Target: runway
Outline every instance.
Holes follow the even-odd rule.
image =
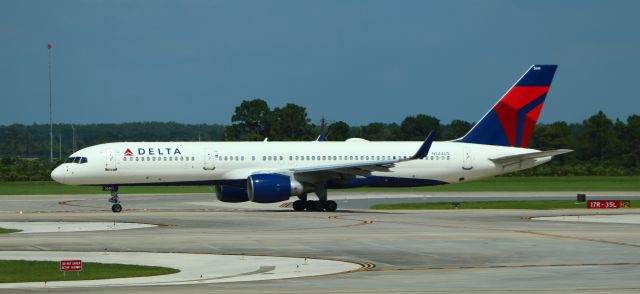
[[[262,281],[185,285],[115,286],[86,289],[80,288],[46,289],[55,293],[113,293],[116,288],[119,293],[457,293],[465,292],[500,293],[523,291],[534,293],[638,293],[640,285],[640,228],[638,224],[532,220],[536,217],[594,214],[640,214],[638,209],[590,211],[580,210],[529,211],[521,210],[471,210],[386,212],[366,210],[363,206],[375,203],[408,199],[428,201],[453,195],[387,194],[360,194],[338,194],[339,211],[332,213],[294,212],[276,205],[229,205],[215,201],[213,196],[204,194],[174,195],[122,196],[125,212],[118,214],[111,213],[106,195],[42,196],[3,196],[0,200],[0,222],[44,221],[141,223],[158,226],[125,230],[37,233],[0,235],[0,249],[17,251],[148,252],[156,253],[171,252],[203,254],[268,256],[322,259],[351,262],[363,265],[365,269],[346,273]],[[459,193],[452,196],[473,199],[488,197],[511,198],[507,194]],[[632,192],[624,193],[616,192],[597,197],[638,197]],[[572,197],[564,192],[543,194],[538,197]],[[2,289],[3,293],[21,293],[25,290]],[[512,197],[536,197],[526,194]],[[225,267],[222,263],[211,267]]]

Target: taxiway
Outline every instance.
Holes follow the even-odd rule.
[[[597,223],[539,220],[531,219],[537,217],[595,214],[639,215],[638,209],[596,211],[574,210],[534,211],[516,210],[379,211],[362,209],[365,204],[407,199],[435,199],[452,195],[379,195],[368,193],[364,195],[352,194],[339,201],[341,210],[332,213],[294,212],[280,206],[230,205],[215,201],[213,196],[204,194],[180,195],[123,196],[125,211],[119,214],[111,213],[105,196],[85,195],[63,196],[4,196],[0,201],[0,222],[107,222],[152,224],[157,226],[135,229],[74,232],[60,232],[0,235],[0,248],[5,251],[149,252],[154,253],[174,252],[199,254],[268,256],[323,259],[349,262],[361,265],[361,270],[319,276],[209,284],[128,286],[47,289],[54,293],[113,293],[115,288],[120,293],[400,293],[424,292],[431,293],[507,292],[522,291],[534,293],[637,293],[640,289],[640,230],[637,223]],[[509,195],[461,193],[455,196],[477,199],[484,197],[503,197],[507,199]],[[539,197],[572,197],[561,193],[549,193]],[[23,293],[21,289],[2,289],[3,293]],[[612,193],[600,197],[613,197],[623,193]],[[626,198],[639,196],[629,191]],[[532,197],[536,195],[511,195],[515,197]],[[217,268],[224,268],[225,264],[211,264]]]

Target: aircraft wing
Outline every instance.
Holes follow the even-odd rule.
[[[392,160],[378,160],[354,162],[311,166],[297,168],[293,168],[280,171],[270,171],[276,173],[284,173],[307,174],[319,172],[329,172],[345,174],[366,176],[370,174],[370,172],[375,171],[389,172],[391,167],[394,167],[396,163],[424,158],[427,155],[435,137],[435,132],[431,131],[415,154],[411,157]]]
[[[564,149],[556,149],[558,150],[540,151],[529,153],[514,155],[504,156],[488,159],[493,162],[500,165],[507,165],[520,162],[531,159],[542,158],[544,157],[555,156],[571,152],[574,150]]]

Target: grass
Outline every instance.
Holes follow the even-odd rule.
[[[102,191],[102,186],[69,186],[50,181],[35,181],[33,182],[0,182],[0,195],[51,195],[74,194],[109,194],[109,192]],[[141,186],[130,187],[124,186],[119,189],[119,194],[145,194],[174,193],[212,193],[212,190],[206,186],[160,186],[140,187]]]
[[[499,177],[451,185],[408,188],[361,188],[340,190],[347,192],[462,192],[485,191],[530,191],[534,192],[541,191],[640,191],[640,176],[622,176],[618,177],[596,176],[574,176],[572,177]],[[74,186],[63,185],[50,181],[41,182],[0,182],[0,195],[36,195],[85,194],[109,194],[98,187]],[[130,187],[124,186],[120,188],[120,194],[146,194],[179,193],[211,193],[213,192],[208,186],[174,186]]]
[[[450,202],[445,202],[429,203],[425,202],[419,203],[382,204],[373,205],[371,209],[388,210],[435,210],[458,209],[522,209],[539,210],[562,209],[587,209],[586,202],[578,203],[572,200],[525,200],[523,201],[489,201],[467,202],[460,202],[457,208]],[[635,201],[631,200],[631,207],[635,207],[640,204],[640,201]]]
[[[22,230],[10,229],[4,228],[0,228],[0,234],[7,234],[12,233],[19,232]]]
[[[565,177],[498,177],[482,180],[450,185],[409,188],[361,188],[351,190],[353,191],[404,192],[463,192],[486,191],[512,191],[516,192],[529,191],[533,192],[546,191],[640,191],[640,176],[619,176],[614,177],[602,176],[570,176]]]
[[[140,277],[162,275],[170,274],[179,272],[179,270],[169,268],[148,266],[113,264],[91,263],[83,263],[83,270],[78,274],[75,272],[67,272],[66,275],[59,271],[59,262],[51,261],[35,261],[13,260],[0,260],[0,283],[29,282],[60,281],[89,280],[135,277]]]

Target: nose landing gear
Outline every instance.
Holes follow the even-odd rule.
[[[122,206],[120,203],[118,193],[118,186],[113,185],[115,186],[103,186],[103,190],[106,191],[111,191],[111,197],[109,200],[110,203],[113,203],[112,208],[113,213],[118,213],[122,211]]]

